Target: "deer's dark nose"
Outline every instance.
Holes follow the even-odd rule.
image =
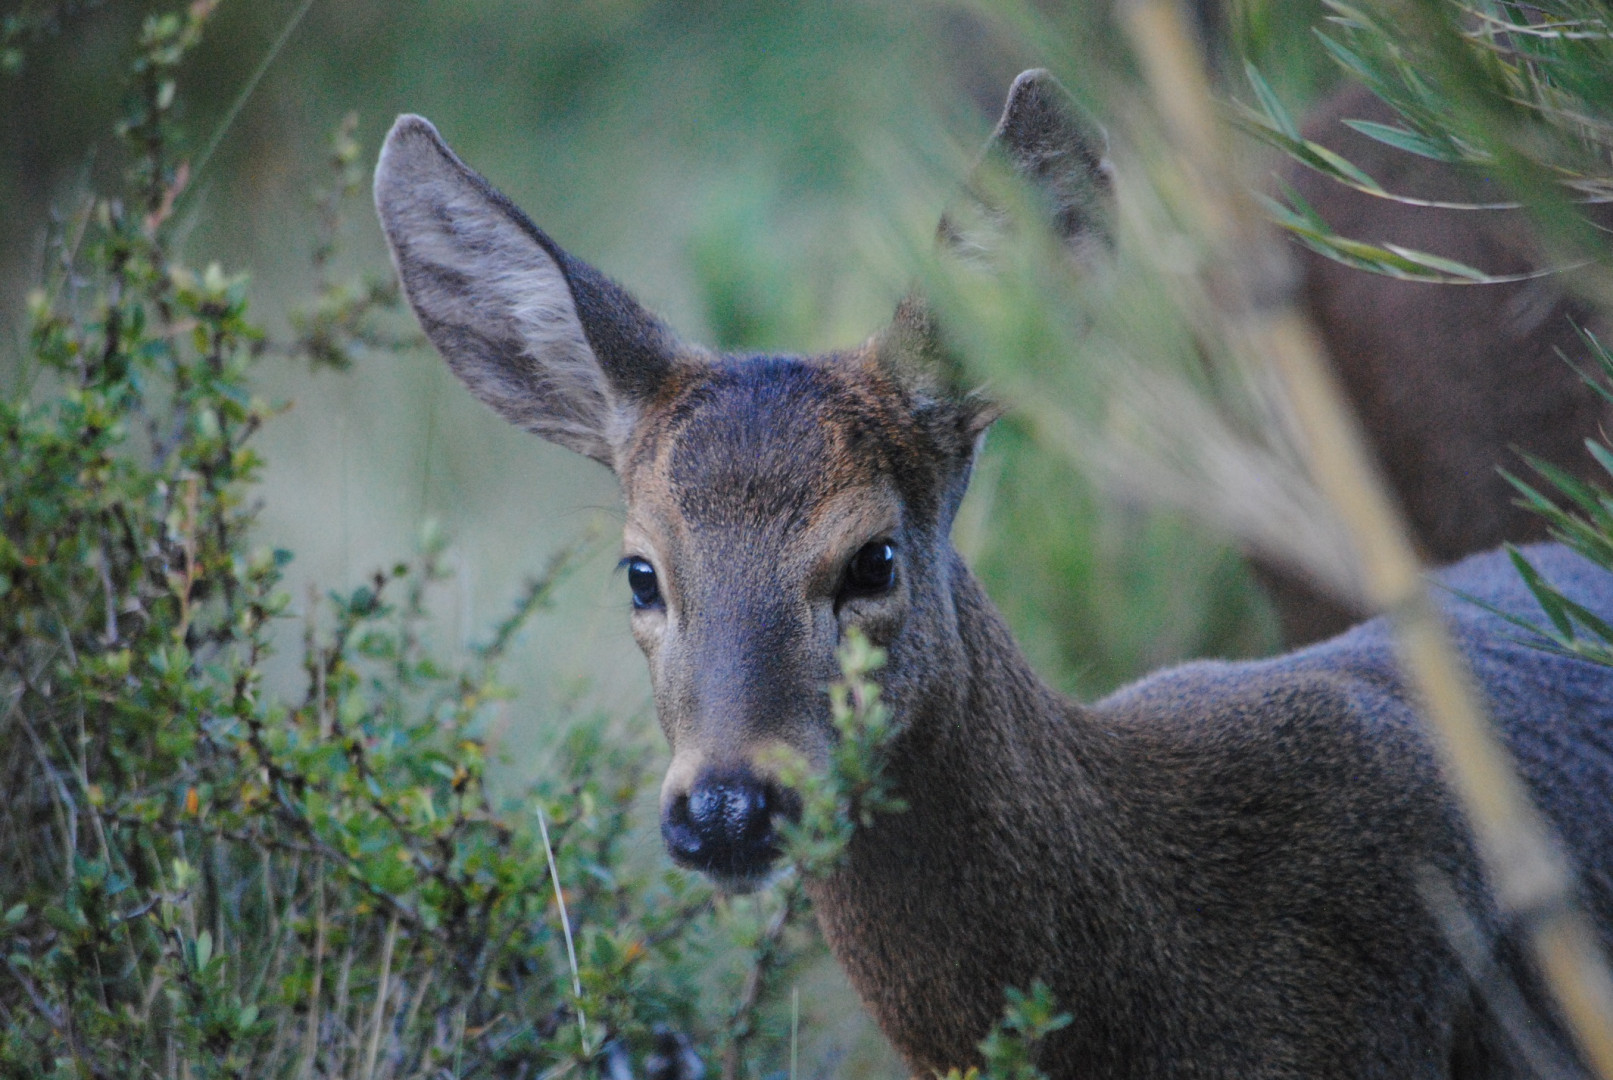
[[[765,873],[779,855],[775,817],[794,814],[798,800],[748,771],[703,774],[686,794],[675,795],[663,813],[662,835],[673,858],[682,865],[721,877],[755,877]]]

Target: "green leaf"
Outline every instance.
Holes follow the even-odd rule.
[[[1315,34],[1323,46],[1339,65],[1370,87],[1381,85],[1377,72],[1372,68],[1357,54],[1332,37],[1319,31]]]
[[[1253,62],[1246,62],[1245,67],[1246,75],[1267,117],[1278,132],[1290,139],[1298,141],[1301,137],[1298,127],[1292,118]]]
[[[1547,583],[1514,545],[1508,544],[1505,548],[1510,559],[1527,586],[1557,631],[1560,641],[1569,642],[1574,638],[1573,627],[1559,593]]]
[[[1385,244],[1383,248],[1417,267],[1423,267],[1444,273],[1453,278],[1464,279],[1476,283],[1490,283],[1499,279],[1494,276],[1455,260],[1394,244]]]
[[[1577,505],[1588,511],[1593,510],[1598,504],[1598,491],[1561,468],[1541,458],[1531,455],[1523,455],[1528,464],[1554,487]]]
[[[212,958],[213,941],[210,931],[204,930],[199,933],[194,941],[192,951],[194,968],[198,973],[205,972]]]
[[[1343,119],[1342,123],[1366,136],[1386,145],[1432,160],[1456,164],[1464,159],[1445,145],[1416,132],[1400,127],[1370,121],[1354,119]]]
[[[1613,643],[1613,626],[1608,623],[1591,611],[1567,596],[1553,590],[1561,603],[1571,617],[1593,635],[1606,643]]]
[[[1604,379],[1613,380],[1613,352],[1608,349],[1594,332],[1587,328],[1576,324],[1575,328],[1578,336],[1601,368]]]
[[[1585,439],[1585,445],[1587,450],[1608,475],[1613,476],[1613,451],[1595,439]]]
[[[1312,169],[1349,186],[1377,195],[1388,194],[1373,178],[1337,153],[1321,145],[1287,133],[1263,115],[1245,107],[1240,107],[1234,116],[1242,130],[1289,155]]]

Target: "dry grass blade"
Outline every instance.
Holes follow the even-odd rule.
[[[391,968],[399,924],[398,916],[394,913],[389,922],[382,950],[379,976],[362,1074],[363,1080],[374,1080],[377,1059],[385,1018]]]
[[[543,809],[540,804],[535,810],[545,851],[560,918],[572,976],[577,1005],[578,1025],[581,1051],[584,1058],[589,1055],[586,1017],[582,1008],[582,989],[578,964],[563,891]]]
[[[287,21],[233,101],[202,151],[197,157],[191,172],[192,179],[198,176],[206,169],[218,147],[234,123],[245,103],[253,94],[267,71],[313,5],[314,0],[304,0]]]

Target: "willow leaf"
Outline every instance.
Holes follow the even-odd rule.
[[[1463,158],[1448,147],[1419,133],[1397,126],[1357,119],[1344,119],[1342,123],[1366,136],[1386,145],[1423,157],[1446,163],[1459,163]]]

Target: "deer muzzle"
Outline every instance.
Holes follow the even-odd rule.
[[[726,891],[744,893],[763,886],[772,873],[781,855],[780,823],[800,817],[800,797],[746,765],[700,771],[686,791],[670,790],[663,801],[662,835],[671,856],[679,865],[705,873]]]

